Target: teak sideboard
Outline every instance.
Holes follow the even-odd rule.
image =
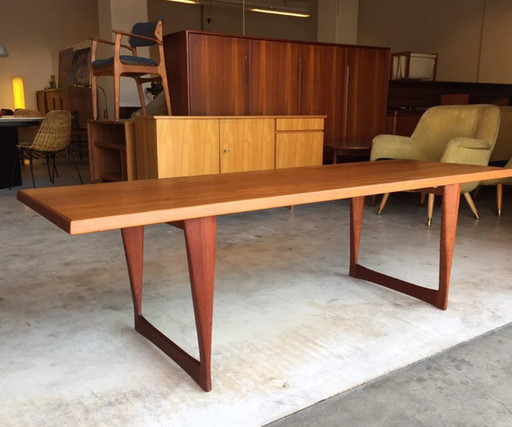
[[[323,133],[324,117],[314,116],[288,116],[284,117],[260,116],[224,116],[220,117],[206,116],[181,117],[173,116],[135,117],[135,146],[138,179],[160,178],[286,168],[293,167],[321,165],[323,152]]]
[[[132,121],[89,120],[88,125],[91,181],[95,182],[174,177],[262,170],[322,165],[325,116],[139,116]]]
[[[384,133],[390,65],[390,52],[389,48],[264,39],[244,36],[219,34],[188,30],[164,36],[165,59],[174,115],[325,115],[325,143],[361,140],[370,141],[377,134]]]

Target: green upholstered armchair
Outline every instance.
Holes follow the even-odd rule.
[[[488,165],[489,160],[495,144],[500,122],[500,109],[496,105],[460,105],[438,106],[428,109],[422,116],[411,137],[392,135],[378,135],[373,139],[370,160],[389,159],[404,159],[482,165]],[[476,208],[469,192],[475,189],[479,182],[463,184],[461,190],[475,216],[479,218]],[[427,225],[431,225],[434,201],[434,193],[429,193],[428,214]],[[388,199],[389,193],[384,195],[377,213],[381,213]]]
[[[491,155],[490,160],[491,164],[498,164],[500,165],[506,162],[504,167],[508,168],[512,168],[512,106],[505,106],[500,107],[501,117],[500,127],[494,149]],[[497,207],[498,216],[501,216],[502,211],[503,185],[512,185],[512,178],[507,178],[505,179],[487,180],[481,182],[481,185],[496,185]]]

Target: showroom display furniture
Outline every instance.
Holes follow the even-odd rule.
[[[496,179],[483,181],[479,184],[487,186],[496,186],[496,203],[497,215],[500,216],[502,215],[503,197],[503,185],[512,185],[512,179],[505,178],[507,179]],[[504,168],[512,168],[512,157],[504,166]]]
[[[88,122],[91,182],[99,182],[184,176],[316,165],[322,165],[324,116],[221,116],[135,116],[134,120],[107,121],[103,120],[92,120]]]
[[[0,118],[0,188],[9,188],[23,184],[22,180],[18,148],[18,129],[22,127],[33,126],[38,126],[44,117],[15,117],[12,115],[2,115]]]
[[[142,109],[146,115],[146,106],[142,84],[148,82],[161,81],[166,103],[167,114],[171,115],[171,106],[164,57],[162,34],[162,20],[155,21],[157,22],[139,23],[135,24],[130,33],[114,30],[115,38],[114,42],[98,38],[92,38],[91,53],[91,71],[93,118],[98,119],[97,92],[97,79],[101,76],[112,76],[114,80],[114,107],[115,121],[120,119],[120,76],[132,77],[136,83]],[[156,45],[159,57],[157,61],[149,58],[138,56],[137,47],[147,47]],[[98,43],[113,45],[114,52],[112,57],[104,59],[96,58]],[[127,55],[121,54],[122,50],[126,49],[131,53]],[[128,45],[122,42],[128,37]]]
[[[373,139],[370,160],[389,159],[406,159],[482,165],[487,165],[496,141],[500,123],[500,110],[496,105],[470,105],[442,106],[432,107],[423,114],[411,137],[395,135],[379,135]],[[479,218],[476,208],[469,192],[474,190],[478,186],[479,182],[472,182],[463,184],[461,191],[477,219]],[[431,225],[433,212],[434,197],[437,190],[433,189],[428,191],[428,208],[427,225]],[[377,214],[381,213],[387,201],[389,193],[384,193]]]
[[[161,178],[218,173],[223,173],[305,166],[322,165],[324,116],[154,116],[135,117],[135,135],[137,179]]]
[[[269,39],[235,35],[219,34],[188,30],[164,36],[165,56],[174,115],[231,115],[325,115],[325,142],[349,141],[366,139],[369,143],[373,137],[384,132],[390,67],[390,52],[389,48]]]
[[[396,160],[387,162],[366,162],[212,175],[120,182],[18,191],[18,199],[71,235],[120,229],[123,238],[134,307],[135,329],[158,347],[181,367],[206,391],[211,390],[211,359],[217,216],[242,212],[341,199],[350,199],[350,276],[373,282],[430,303],[443,310],[447,308],[450,276],[460,197],[460,184],[488,179],[512,177],[512,169],[497,168],[469,165]],[[442,220],[440,230],[439,286],[435,289],[420,286],[365,268],[358,261],[365,196],[388,192],[414,190],[427,187],[443,188]],[[192,357],[155,327],[142,313],[144,225],[181,222],[185,236],[200,359]]]
[[[490,164],[493,165],[499,163],[503,164],[509,161],[512,157],[512,106],[500,106],[500,126],[495,145],[490,157]]]
[[[80,127],[85,127],[88,120],[93,117],[91,87],[78,87],[72,87],[52,89],[48,89],[36,91],[37,105],[37,109],[41,112],[43,116],[50,111],[55,110],[66,110],[71,112],[78,122]]]
[[[18,146],[30,145],[33,141],[37,132],[38,128],[37,126],[32,126],[30,127],[22,127],[18,129]],[[18,109],[13,112],[13,117],[42,117],[46,114],[42,114],[39,110],[25,109]],[[23,160],[23,155],[20,150],[20,156]]]
[[[500,127],[494,149],[491,155],[489,165],[503,165],[507,168],[512,168],[512,106],[502,106],[500,108],[501,116]],[[497,215],[501,216],[502,212],[503,196],[503,185],[512,185],[512,180],[506,179],[500,180],[489,180],[481,182],[480,185],[487,186],[496,186],[496,201]],[[477,188],[474,193],[475,197],[480,188]]]
[[[35,188],[35,180],[33,168],[33,158],[44,158],[46,162],[49,176],[51,183],[55,183],[55,176],[58,176],[55,159],[57,154],[66,150],[70,143],[72,117],[70,111],[60,110],[53,110],[46,114],[31,145],[18,146],[19,150],[26,154],[29,160],[30,169],[33,187]],[[80,181],[83,185],[83,182],[78,167],[75,163],[75,167]]]
[[[134,122],[129,120],[90,120],[88,123],[88,142],[90,177],[90,182],[96,182],[131,180],[136,179],[135,138]]]

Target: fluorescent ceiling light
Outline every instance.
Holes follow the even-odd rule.
[[[297,12],[286,11],[270,9],[254,8],[250,8],[249,11],[251,11],[261,13],[280,15],[287,16],[306,18],[310,17],[310,14]]]
[[[308,18],[310,15],[307,10],[287,8],[285,7],[276,9],[272,6],[267,7],[267,6],[256,4],[253,2],[246,5],[247,10],[254,12],[278,15],[283,16],[287,16],[303,18]],[[165,1],[189,4],[208,5],[214,4],[215,5],[229,7],[238,7],[242,5],[232,0],[167,0]]]
[[[167,1],[180,3],[191,4],[198,4],[198,1],[196,0],[167,0]]]

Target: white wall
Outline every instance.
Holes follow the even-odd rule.
[[[512,83],[512,54],[512,32],[510,28],[512,21],[512,2],[508,0],[385,0],[359,0],[358,43],[390,47],[392,52],[409,51],[439,54],[437,80],[498,83]]]
[[[482,50],[479,71],[479,80],[483,82],[496,83],[512,83],[512,2],[509,0],[494,0],[485,2],[486,11],[483,28],[482,46]]]
[[[346,44],[357,44],[358,12],[358,7],[359,0],[318,0],[318,18],[317,41]]]
[[[264,14],[246,11],[244,24],[244,16],[241,4],[235,7],[218,6],[214,4],[210,6],[202,5],[191,5],[168,2],[160,0],[148,0],[148,14],[151,20],[160,16],[164,17],[164,34],[174,33],[186,29],[209,31],[214,32],[272,38],[304,40],[312,41],[316,40],[317,26],[317,0],[303,0],[299,2],[288,2],[297,6],[306,6],[312,13],[311,18],[297,18]],[[278,0],[274,0],[268,4],[278,4]]]
[[[35,91],[49,86],[49,79],[51,74],[58,75],[58,52],[82,41],[98,32],[97,11],[96,1],[90,0],[18,0],[14,1],[2,1],[0,16],[0,41],[8,48],[9,56],[5,58],[0,58],[0,108],[14,108],[11,84],[12,77],[17,75],[22,76],[24,80],[26,104],[27,108],[36,108],[36,102]]]
[[[114,40],[112,30],[130,31],[134,23],[148,21],[147,6],[145,1],[137,0],[97,0],[98,8],[99,32],[100,37],[107,40]],[[133,106],[140,107],[140,102],[136,86],[134,80],[129,78],[121,78],[120,106]],[[113,80],[111,76],[107,76],[98,78],[98,84],[106,93],[106,106],[108,118],[113,119],[114,115],[113,105],[114,101],[113,88]],[[98,51],[99,58],[112,56],[112,47],[103,43],[101,51]],[[98,96],[99,112],[99,118],[103,118],[103,112],[105,108],[105,100],[100,89]],[[137,53],[143,56],[148,56],[149,52],[147,48],[139,48]]]

